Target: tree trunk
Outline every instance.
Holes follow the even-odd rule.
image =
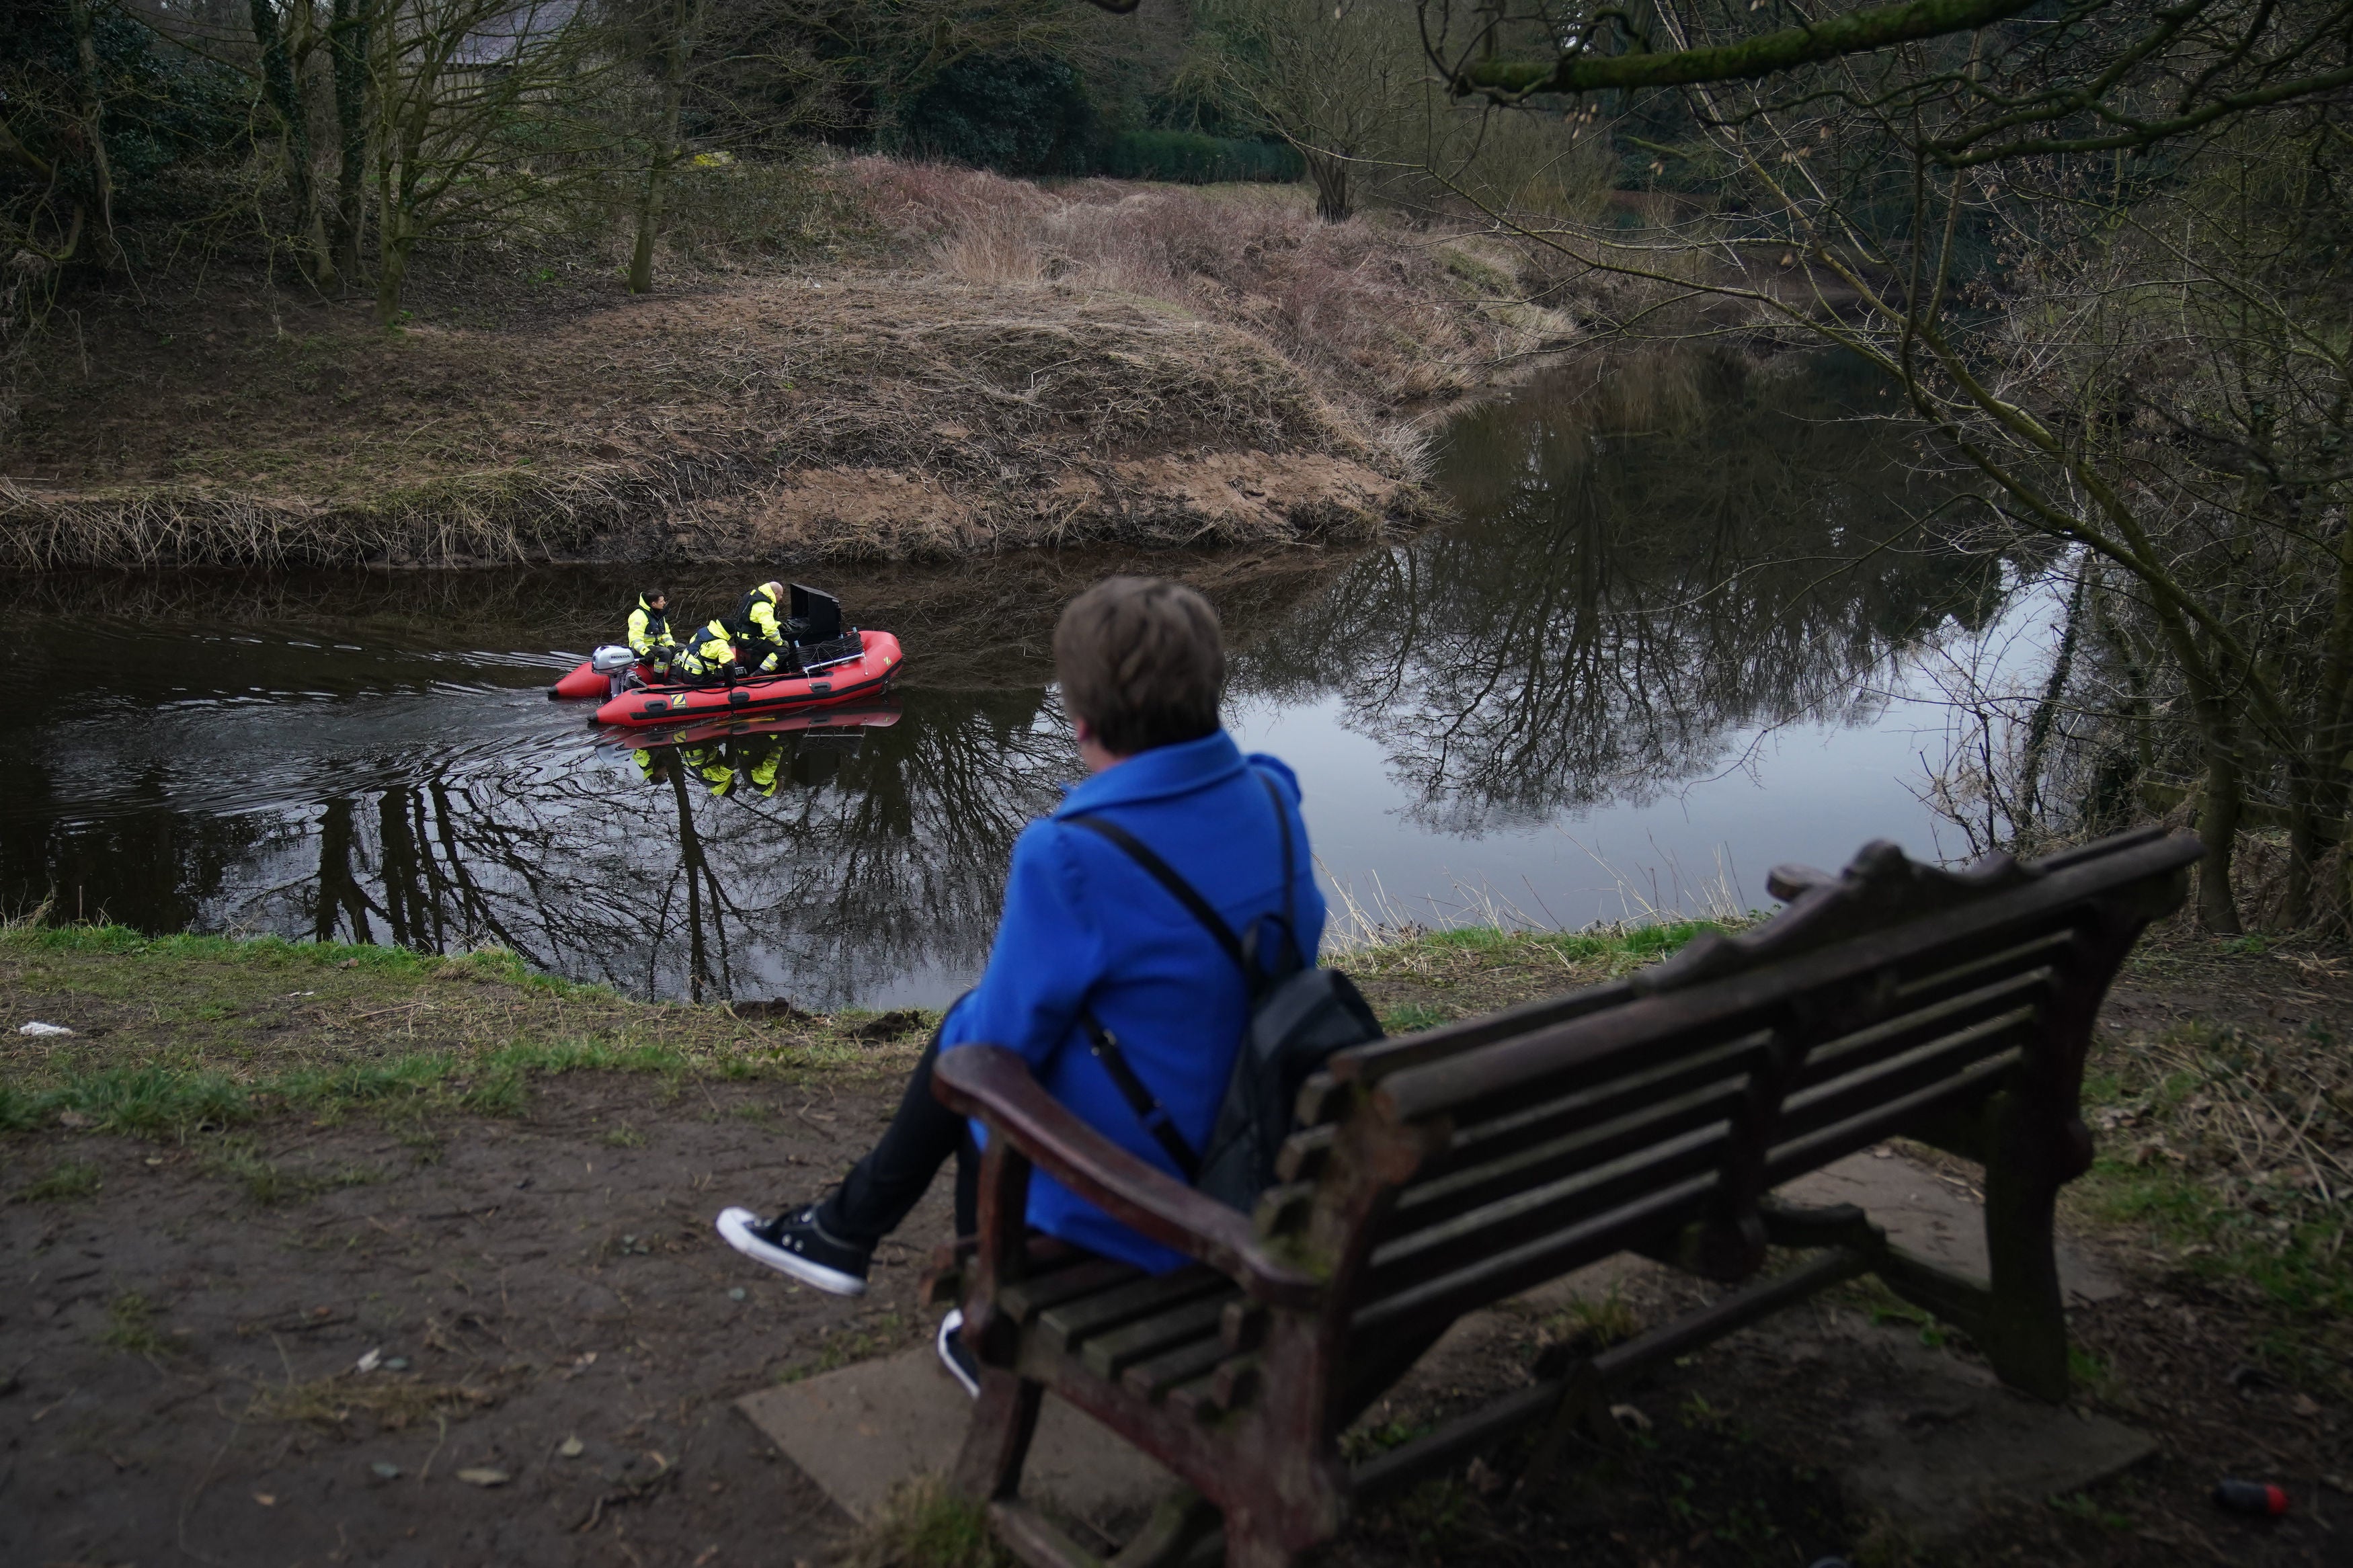
[[[2030,848],[2040,840],[2039,825],[2042,815],[2041,780],[2052,732],[2056,725],[2060,704],[2070,679],[2079,638],[2091,563],[2087,557],[2079,561],[2061,640],[2041,699],[2031,718],[2023,751],[2019,796],[2021,820],[2013,823],[2014,837],[2023,837]]]
[[[103,94],[88,0],[73,0],[70,7],[83,101],[83,128],[90,153],[93,198],[97,213],[97,250],[100,265],[111,269],[120,265],[121,252],[116,238],[111,210],[113,189],[111,165],[103,127]]]
[[[368,122],[366,114],[367,59],[375,0],[332,0],[329,41],[339,139],[339,158],[334,219],[329,247],[333,266],[347,278],[358,274],[364,216],[363,188],[368,149]]]
[[[1316,208],[1319,220],[1335,223],[1345,221],[1352,214],[1351,172],[1346,162],[1327,153],[1303,150],[1305,163],[1316,195]]]
[[[628,286],[632,293],[648,293],[652,286],[652,263],[669,175],[682,155],[681,112],[688,64],[699,38],[703,15],[702,0],[675,0],[666,15],[667,31],[662,42],[657,135],[641,189]]]
[[[2228,734],[2210,734],[2206,742],[2207,766],[2198,828],[2204,844],[2204,855],[2200,863],[2199,914],[2202,926],[2219,935],[2238,935],[2242,930],[2235,902],[2232,876],[2235,840],[2242,812],[2242,782],[2237,758]]]
[[[375,317],[378,326],[392,327],[400,312],[410,242],[400,231],[405,227],[396,208],[384,214],[379,247]]]
[[[272,0],[249,0],[248,16],[261,61],[264,95],[282,128],[290,193],[295,207],[295,228],[305,274],[322,286],[333,284],[337,274],[329,254],[315,190],[306,110],[299,90],[288,46]]]

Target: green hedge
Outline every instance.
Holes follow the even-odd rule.
[[[1304,168],[1297,153],[1287,143],[1213,136],[1198,132],[1172,131],[1141,131],[1121,133],[1103,145],[1098,158],[1098,172],[1117,178],[1190,183],[1240,181],[1291,182],[1303,177]]]

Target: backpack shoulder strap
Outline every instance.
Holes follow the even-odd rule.
[[[1250,969],[1240,940],[1215,909],[1187,881],[1157,854],[1124,828],[1103,817],[1089,814],[1057,819],[1068,825],[1079,826],[1102,837],[1124,851],[1178,900],[1209,933],[1247,977]],[[1284,825],[1286,860],[1289,847],[1287,821]]]
[[[1135,1072],[1114,1036],[1089,1011],[1082,1011],[1081,1021],[1088,1034],[1092,1050],[1103,1066],[1113,1085],[1146,1131],[1167,1153],[1188,1184],[1198,1180],[1201,1157],[1175,1128],[1171,1115]]]
[[[1294,848],[1288,812],[1278,785],[1268,773],[1253,769],[1267,792],[1276,817],[1282,847],[1283,919],[1285,929],[1295,946],[1297,940],[1293,883],[1295,873]]]

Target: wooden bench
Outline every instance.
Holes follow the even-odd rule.
[[[2068,1344],[2052,1246],[2054,1196],[2093,1157],[2077,1101],[2086,1044],[2105,987],[2146,923],[2179,907],[2198,840],[2151,829],[2024,865],[1997,856],[1961,874],[1913,864],[1891,843],[1868,845],[1841,876],[1783,867],[1767,882],[1787,910],[1746,934],[1701,937],[1670,960],[1618,982],[1345,1052],[1306,1087],[1278,1185],[1244,1216],[1130,1157],[1046,1096],[1012,1051],[972,1046],[942,1056],[935,1085],[942,1100],[987,1124],[979,1227],[958,1272],[967,1334],[985,1375],[953,1484],[987,1503],[997,1535],[1029,1563],[1071,1568],[1098,1561],[1018,1495],[1020,1472],[1043,1393],[1050,1391],[1154,1456],[1187,1484],[1113,1563],[1174,1563],[1222,1522],[1229,1568],[1285,1566],[1342,1530],[1353,1497],[1442,1468],[1521,1424],[1548,1421],[1544,1452],[1647,1370],[1862,1272],[1968,1334],[2012,1387],[2053,1402],[2068,1392]],[[1725,1283],[1757,1276],[1770,1247],[1802,1251],[1803,1260],[1350,1471],[1338,1448],[1341,1433],[1461,1315],[1627,1249]],[[1990,1279],[1972,1279],[1905,1253],[1854,1206],[1801,1209],[1774,1198],[1776,1186],[1897,1134],[1982,1163]],[[1027,1235],[1022,1220],[1033,1166],[1197,1261],[1157,1278]]]

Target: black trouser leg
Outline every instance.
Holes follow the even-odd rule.
[[[932,1080],[940,1042],[936,1031],[909,1081],[897,1111],[875,1146],[853,1166],[840,1186],[819,1205],[818,1220],[827,1232],[845,1242],[870,1247],[895,1229],[922,1198],[942,1164],[952,1155],[957,1159],[955,1201],[957,1235],[971,1235],[976,1230],[978,1159],[967,1122],[933,1098]]]

